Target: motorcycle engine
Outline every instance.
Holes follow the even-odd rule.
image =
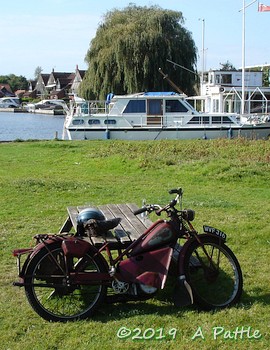
[[[134,284],[136,283],[129,284],[129,283],[117,280],[112,281],[112,288],[116,294],[127,294],[135,296],[144,295],[149,295],[149,296],[156,293],[158,288],[143,284]]]
[[[120,294],[127,293],[127,290],[128,292],[130,286],[129,283],[124,282],[116,280],[115,279],[112,283],[112,287],[115,293]]]

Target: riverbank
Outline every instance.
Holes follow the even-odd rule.
[[[64,113],[63,109],[41,109],[33,110],[30,112],[23,108],[0,108],[0,112],[5,113],[29,113],[38,114],[55,115],[64,115]]]
[[[270,340],[269,331],[270,298],[269,289],[269,277],[270,240],[269,231],[270,192],[269,183],[270,159],[270,145],[269,141],[225,140],[217,140],[132,142],[116,141],[60,141],[16,142],[0,144],[0,184],[1,188],[0,207],[0,267],[0,304],[1,326],[0,332],[2,348],[16,350],[23,348],[70,350],[100,349],[161,349],[226,349],[233,346],[240,350],[249,349],[268,349]],[[239,305],[225,310],[213,312],[200,312],[192,307],[179,309],[173,306],[170,289],[163,290],[154,298],[146,302],[106,305],[90,320],[63,324],[46,322],[34,313],[27,302],[23,289],[13,288],[11,283],[18,278],[15,259],[11,255],[12,249],[30,246],[31,237],[38,233],[58,232],[67,216],[66,207],[72,205],[119,203],[133,202],[140,206],[144,198],[147,203],[166,204],[171,197],[167,190],[179,186],[185,191],[183,207],[195,209],[196,213],[194,225],[201,232],[203,224],[213,225],[226,232],[229,246],[236,254],[242,267],[244,279],[244,293]],[[119,328],[140,329],[143,335],[149,329],[154,329],[157,336],[166,334],[166,338],[133,340],[131,336],[125,339],[118,338]],[[251,334],[257,329],[262,336],[256,340],[244,335],[241,339],[225,338],[238,328],[251,327]],[[213,331],[218,328],[225,331],[214,339]],[[169,337],[169,331],[176,329],[176,338]]]
[[[24,110],[26,109],[20,108],[0,108],[0,112],[3,113],[28,113],[28,111]]]

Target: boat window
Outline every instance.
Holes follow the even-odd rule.
[[[223,123],[232,123],[232,121],[229,117],[225,116],[223,118]]]
[[[130,100],[127,105],[123,112],[124,113],[145,113],[145,100]]]
[[[221,83],[226,84],[232,84],[232,74],[222,74],[221,77]]]
[[[202,124],[209,124],[209,119],[211,119],[207,116],[203,116],[202,119]]]
[[[199,116],[195,116],[187,123],[190,124],[200,124],[200,117]]]
[[[73,125],[80,125],[84,124],[84,120],[82,119],[74,119],[72,122]]]
[[[177,100],[166,100],[166,112],[168,113],[183,112],[187,112],[188,110],[182,103],[181,101]]]
[[[115,125],[116,124],[116,120],[112,119],[108,119],[104,121],[104,124],[109,125]]]
[[[100,124],[100,120],[98,119],[89,119],[88,122],[89,125],[95,125]]]
[[[147,115],[162,115],[162,100],[160,99],[151,99],[147,100]]]
[[[204,125],[205,124],[209,124],[209,116],[195,116],[187,123],[190,124],[200,124]]]
[[[213,116],[212,119],[212,123],[217,124],[221,124],[222,123],[222,119],[221,116]]]
[[[231,119],[227,116],[213,116],[212,119],[212,123],[219,124],[228,124],[232,123]]]

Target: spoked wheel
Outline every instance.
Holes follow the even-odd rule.
[[[184,262],[184,266],[187,280],[191,286],[195,303],[199,305],[202,309],[207,310],[223,308],[227,307],[239,301],[242,293],[243,282],[241,269],[237,259],[231,250],[223,243],[222,243],[215,237],[204,236],[200,238],[202,243],[202,245],[195,241],[191,244],[187,250]]]
[[[49,321],[59,321],[63,322],[73,320],[84,319],[91,316],[95,310],[105,297],[106,291],[106,287],[98,281],[93,285],[79,285],[69,284],[65,275],[66,268],[65,258],[61,247],[61,243],[50,244],[50,254],[45,247],[30,261],[26,271],[25,284],[25,291],[29,302],[33,309],[43,318]],[[76,270],[76,266],[83,265],[83,269],[79,272],[107,272],[106,267],[103,262],[98,256],[94,257],[90,253],[81,258],[68,258],[67,264],[69,269]]]

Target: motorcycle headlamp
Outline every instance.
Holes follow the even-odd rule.
[[[186,209],[182,211],[183,219],[189,221],[193,221],[195,217],[195,211],[191,209]]]

